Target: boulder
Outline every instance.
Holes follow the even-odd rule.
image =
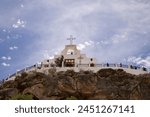
[[[41,84],[38,84],[34,85],[31,87],[26,88],[23,92],[23,94],[31,94],[37,98],[38,99],[47,99],[47,98],[44,94],[43,96],[45,89],[45,87]]]
[[[0,91],[0,98],[1,100],[8,99],[9,99],[13,96],[17,94],[18,94],[18,89],[14,88],[6,88],[1,90]]]

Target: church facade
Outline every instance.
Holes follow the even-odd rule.
[[[55,55],[54,58],[55,59],[48,59],[44,61],[41,63],[43,67],[54,67],[52,66],[61,67],[78,67],[82,65],[82,66],[85,65],[89,67],[94,67],[96,64],[96,59],[91,57],[87,57],[86,54],[82,54],[80,50],[78,50],[76,45],[71,42],[76,38],[73,38],[71,35],[70,38],[67,39],[70,40],[70,44],[66,45],[65,46],[65,47],[61,52],[59,55]],[[59,58],[60,63],[57,63],[57,62]],[[58,64],[60,65],[57,65]]]

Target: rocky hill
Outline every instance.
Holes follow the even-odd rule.
[[[34,72],[28,73],[24,73],[16,78],[15,81],[8,81],[4,83],[0,86],[0,99],[4,100],[7,99],[41,99],[39,100],[46,99],[50,100],[53,99],[76,99],[80,100],[83,99],[87,100],[98,99],[112,99],[120,100],[128,99],[126,100],[137,99],[150,99],[150,74],[138,75],[139,76],[129,74],[120,69],[116,70],[110,69],[105,69],[99,70],[96,74],[91,71],[81,71],[77,73],[71,70],[69,70],[65,72],[58,72],[57,73],[55,69],[50,69],[48,75],[41,73]]]

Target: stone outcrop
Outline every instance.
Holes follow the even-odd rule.
[[[1,100],[5,100],[10,99],[13,95],[17,95],[18,94],[18,90],[15,88],[6,88],[2,90],[0,90],[0,98]]]
[[[41,73],[33,72],[26,74],[28,73],[23,73],[22,75],[17,77],[14,81],[8,81],[4,83],[0,86],[0,99],[11,99],[15,96],[19,94],[24,95],[32,95],[33,99],[67,99],[70,97],[75,97],[75,98],[80,100],[81,99],[89,100],[96,99],[109,99],[124,100],[124,99],[128,100],[133,99],[131,100],[138,99],[150,99],[150,74],[136,75],[129,74],[124,71],[120,69],[116,70],[110,69],[102,69],[97,72],[98,73],[94,73],[91,71],[85,71],[75,72],[72,70],[57,72],[53,69],[50,69],[48,75]]]

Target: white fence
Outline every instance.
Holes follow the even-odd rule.
[[[90,70],[97,71],[104,68],[104,69],[108,68],[117,69],[123,69],[127,72],[133,74],[137,74],[135,75],[141,74],[148,73],[148,72],[147,68],[143,67],[135,66],[131,65],[117,64],[109,63],[106,63],[102,64],[95,64],[91,66],[89,65],[91,64],[78,64],[77,67],[56,67],[54,64],[53,66],[49,65],[48,67],[43,67],[45,66],[41,64],[41,65],[36,64],[29,67],[27,67],[21,70],[19,70],[15,73],[11,75],[9,75],[6,79],[6,81],[9,80],[15,79],[13,78],[17,76],[15,75],[19,75],[25,72],[28,72],[36,70],[40,72],[44,72],[42,71],[47,70],[51,68],[55,68],[59,70],[57,71],[61,71],[65,70],[64,71],[68,69],[75,69],[73,70],[78,71],[82,69],[83,70]]]

